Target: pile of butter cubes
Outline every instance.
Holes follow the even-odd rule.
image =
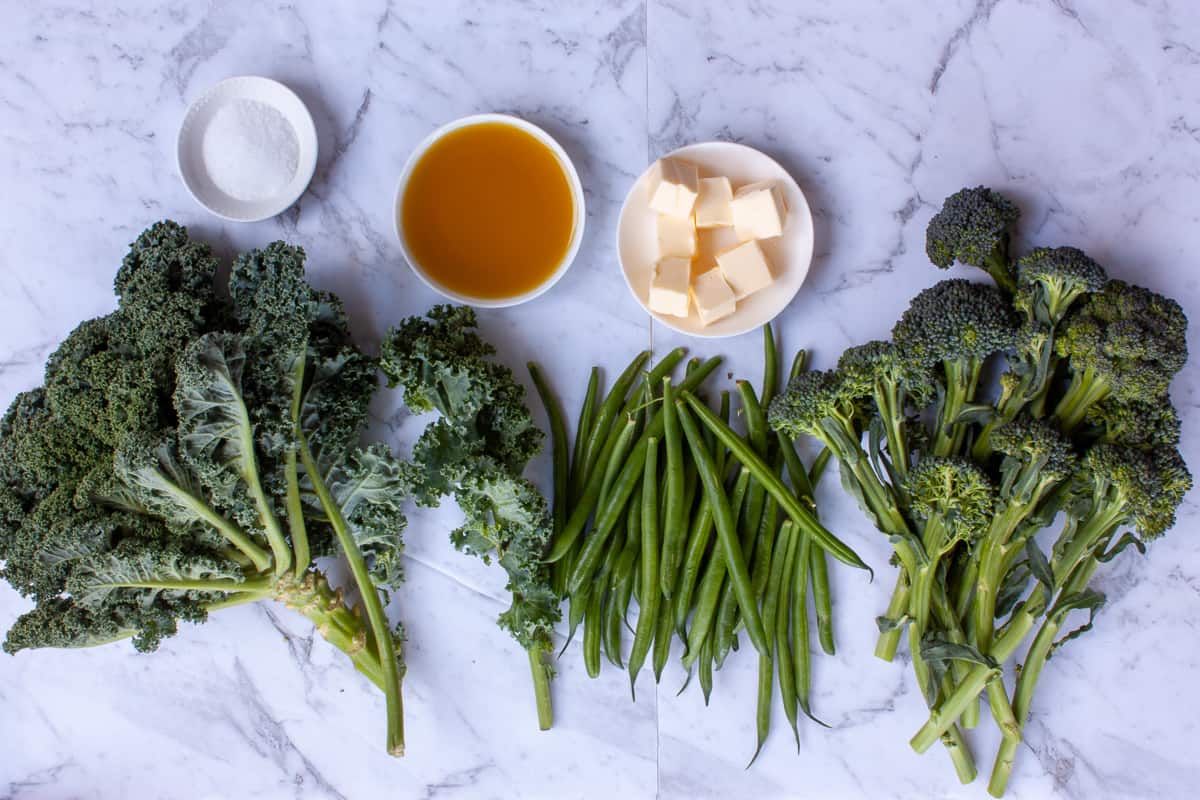
[[[677,159],[667,158],[655,162],[649,174],[649,206],[657,215],[657,259],[650,282],[648,304],[652,312],[686,318],[693,303],[703,326],[733,314],[739,301],[771,284],[775,278],[760,241],[782,235],[788,213],[781,188],[773,182],[756,182],[734,189],[727,176],[700,177],[698,166]],[[693,263],[699,255],[698,230],[732,228],[737,242],[714,254],[715,265],[703,265],[693,279]]]

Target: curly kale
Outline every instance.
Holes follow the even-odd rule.
[[[552,630],[560,615],[558,599],[550,584],[550,570],[545,560],[553,531],[549,507],[543,496],[522,474],[529,460],[539,451],[543,437],[524,402],[524,391],[508,368],[489,359],[496,351],[475,333],[476,319],[472,308],[443,305],[433,308],[426,318],[410,318],[389,332],[382,345],[381,368],[392,386],[402,386],[406,405],[416,413],[437,411],[441,417],[430,423],[413,448],[415,494],[425,503],[436,504],[441,496],[452,494],[467,517],[464,525],[450,534],[456,548],[489,559],[494,556],[506,570],[512,603],[498,621],[529,653],[540,705],[549,701],[541,654],[552,650]]]
[[[81,647],[130,638],[138,650],[151,651],[183,621],[200,622],[217,608],[266,598],[285,602],[310,618],[388,697],[388,751],[403,751],[398,640],[388,626],[376,586],[391,587],[398,581],[406,474],[384,447],[357,448],[375,381],[375,364],[353,346],[337,299],[312,289],[304,279],[304,251],[278,243],[240,257],[232,268],[227,297],[217,290],[217,259],[174,222],[159,222],[138,237],[115,277],[119,306],[112,314],[82,323],[47,360],[45,386],[17,395],[0,425],[0,575],[37,604],[10,629],[3,647],[10,653],[33,647]],[[353,612],[314,567],[313,558],[339,552],[348,560],[366,611]]]

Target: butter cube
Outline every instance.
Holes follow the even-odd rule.
[[[663,214],[658,214],[656,222],[659,259],[672,258],[694,258],[697,252],[697,238],[695,229],[690,218],[680,218]]]
[[[782,234],[787,214],[786,203],[781,189],[773,182],[768,181],[749,184],[738,189],[730,203],[733,223],[739,238],[743,240],[772,238]]]
[[[708,325],[733,313],[736,309],[736,300],[733,292],[722,276],[720,269],[714,268],[696,277],[691,285],[691,296],[703,325]]]
[[[655,265],[649,291],[648,304],[650,309],[657,313],[680,317],[689,316],[689,287],[691,264],[690,259],[676,258],[665,258]]]
[[[699,182],[699,191],[694,212],[696,228],[706,229],[733,225],[733,219],[730,204],[733,198],[732,186],[728,178],[723,177],[701,178]]]
[[[698,169],[694,164],[667,158],[658,160],[651,168],[649,179],[649,207],[658,213],[680,218],[690,218],[699,192],[699,180]]]
[[[733,290],[736,299],[740,300],[771,284],[774,280],[766,256],[757,240],[750,240],[732,249],[716,255],[716,260],[723,278]]]

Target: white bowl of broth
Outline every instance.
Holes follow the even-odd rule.
[[[453,301],[480,307],[506,307],[529,301],[545,292],[566,273],[578,251],[584,231],[584,197],[578,174],[563,148],[546,131],[520,118],[502,114],[478,114],[458,119],[435,130],[416,147],[402,171],[395,199],[395,225],[402,252],[416,275],[434,290]]]

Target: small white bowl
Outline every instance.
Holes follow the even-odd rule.
[[[676,317],[652,312],[648,306],[649,283],[656,260],[656,214],[648,206],[649,167],[633,185],[620,212],[617,231],[617,247],[622,274],[634,298],[655,320],[674,330],[699,338],[723,338],[743,334],[771,321],[791,302],[806,278],[811,264],[814,244],[812,216],[806,199],[793,177],[776,161],[754,148],[731,142],[707,142],[685,146],[665,155],[695,164],[703,177],[726,176],[735,187],[758,181],[773,181],[783,190],[788,211],[782,236],[760,241],[776,275],[771,285],[740,301],[734,313],[707,326],[702,324],[694,308],[690,308],[688,317]],[[701,231],[701,236],[716,241],[732,233],[732,229],[717,229],[717,232]],[[736,243],[735,239],[724,243],[730,246]]]
[[[316,130],[311,114],[301,99],[285,85],[267,78],[255,76],[239,76],[220,81],[189,106],[179,133],[176,152],[179,172],[188,191],[198,203],[217,216],[231,221],[254,222],[272,218],[289,207],[304,193],[316,169],[318,146]],[[216,186],[210,176],[203,157],[203,139],[205,131],[217,111],[225,105],[240,100],[258,101],[274,108],[291,124],[296,136],[299,150],[297,167],[291,181],[276,196],[252,202],[231,197]]]
[[[462,117],[439,127],[418,144],[409,157],[401,173],[395,196],[393,215],[394,227],[403,255],[413,272],[429,287],[452,301],[483,308],[498,308],[519,305],[542,295],[561,279],[573,262],[581,245],[585,224],[585,202],[581,181],[572,161],[560,144],[543,129],[519,117],[496,113],[485,113]],[[485,123],[498,123],[512,126],[533,136],[554,154],[568,181],[573,203],[573,228],[567,252],[553,273],[537,287],[523,294],[505,298],[480,298],[460,293],[442,285],[430,276],[411,253],[403,227],[403,206],[405,192],[413,170],[430,147],[446,135],[466,127]]]

